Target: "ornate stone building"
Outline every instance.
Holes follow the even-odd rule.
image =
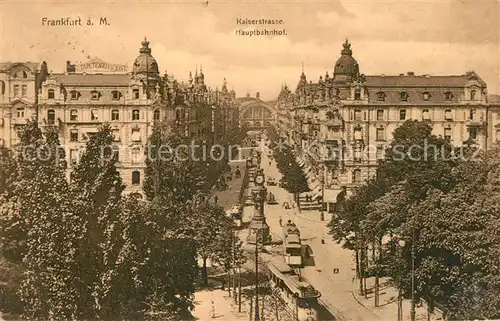
[[[228,91],[225,79],[221,90],[211,90],[205,83],[205,76],[202,70],[197,70],[193,79],[191,72],[187,83],[180,82],[167,73],[160,74],[158,65],[151,53],[149,42],[145,39],[129,74],[126,66],[109,64],[96,57],[81,65],[73,65],[67,61],[66,73],[50,73],[41,85],[37,97],[35,93],[36,66],[32,64],[13,64],[8,66],[9,80],[1,80],[10,86],[7,92],[8,98],[2,100],[3,118],[2,137],[7,146],[14,146],[19,142],[15,133],[28,118],[36,116],[41,126],[57,126],[60,132],[60,139],[72,166],[78,161],[79,155],[90,137],[105,123],[109,123],[115,133],[115,156],[118,160],[117,165],[127,187],[127,192],[141,195],[145,164],[144,147],[154,125],[164,126],[168,131],[176,127],[193,139],[200,135],[212,137],[215,143],[224,136],[225,132],[238,126],[238,112],[235,102],[235,93]]]
[[[272,103],[263,101],[260,97],[260,93],[257,92],[255,97],[250,97],[250,94],[248,94],[244,97],[237,98],[237,102],[239,107],[240,121],[240,126],[250,129],[262,129],[270,126],[275,124],[276,111],[275,107]]]
[[[341,191],[346,188],[348,193],[375,174],[379,158],[383,157],[385,147],[391,142],[393,130],[409,119],[426,120],[431,122],[435,134],[448,140],[455,145],[460,145],[465,141],[470,139],[484,148],[489,145],[487,125],[488,100],[486,84],[475,72],[469,72],[463,75],[447,76],[416,75],[412,72],[395,76],[377,75],[369,76],[360,73],[360,67],[354,57],[350,43],[346,40],[341,51],[341,56],[335,63],[332,76],[327,73],[314,82],[308,81],[303,70],[296,88],[293,92],[285,85],[278,96],[278,127],[282,137],[297,148],[302,161],[305,161],[311,186],[316,197],[324,196],[324,201],[332,211]]]

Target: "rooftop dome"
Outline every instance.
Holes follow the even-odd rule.
[[[349,76],[356,76],[359,72],[359,66],[356,60],[352,56],[351,44],[350,44],[347,39],[343,45],[343,49],[341,52],[341,57],[337,61],[334,68],[334,76],[340,75]]]
[[[138,74],[159,74],[158,64],[151,54],[151,48],[149,48],[149,43],[145,37],[144,41],[142,43],[142,48],[139,49],[140,55],[136,59],[133,66],[133,73]]]

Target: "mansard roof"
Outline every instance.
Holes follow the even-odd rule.
[[[404,75],[394,76],[374,75],[366,76],[365,86],[374,87],[378,86],[383,87],[462,87],[462,88],[466,86],[472,77],[475,77],[481,86],[486,86],[486,83],[478,76],[474,73],[471,73],[463,75],[441,76],[425,75]]]

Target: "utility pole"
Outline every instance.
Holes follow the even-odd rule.
[[[232,231],[232,262],[233,288],[233,294],[235,303],[237,303],[238,298],[236,292],[236,271],[235,252],[235,239],[236,237],[235,232],[236,232],[234,228]]]
[[[239,266],[238,269],[238,275],[239,273],[238,282],[238,312],[241,312],[241,308],[242,302],[241,303],[242,297],[241,279],[241,266]]]
[[[415,296],[414,298],[415,290],[415,247],[414,245],[415,241],[414,232],[412,234],[411,261],[411,309],[410,311],[411,321],[415,321],[416,314],[415,307]]]

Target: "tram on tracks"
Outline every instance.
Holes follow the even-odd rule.
[[[294,320],[303,321],[319,321],[318,310],[318,299],[321,295],[321,293],[295,273],[293,269],[282,261],[275,260],[267,263],[267,265],[270,277],[270,283],[275,289],[275,293],[280,295],[281,298],[291,310],[294,315]]]
[[[283,238],[284,252],[285,262],[289,265],[293,267],[303,267],[302,246],[300,236],[300,232],[296,225],[289,220],[283,227]]]

